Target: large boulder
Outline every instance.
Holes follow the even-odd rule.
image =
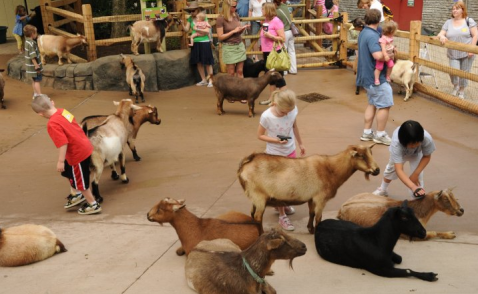
[[[100,58],[95,61],[90,63],[92,68],[93,76],[93,85],[95,90],[107,90],[124,91],[128,91],[128,86],[125,79],[125,71],[121,69],[119,56],[108,56]]]
[[[22,67],[25,63],[25,58],[23,55],[19,55],[7,61],[7,68],[8,76],[9,76],[14,79],[21,80],[22,78]]]
[[[157,69],[157,83],[160,90],[167,90],[176,89],[194,84],[196,80],[196,66],[192,66],[189,64],[190,54],[190,50],[186,49],[187,50],[175,50],[162,53],[154,53],[153,55],[156,61]]]

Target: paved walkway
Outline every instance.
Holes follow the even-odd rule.
[[[30,108],[31,86],[7,77],[6,102],[8,109],[0,111],[1,138],[0,143],[0,228],[27,223],[43,224],[51,228],[70,251],[35,264],[17,268],[0,268],[0,294],[47,293],[52,294],[75,293],[141,293],[195,293],[187,287],[184,275],[185,257],[177,257],[174,252],[179,245],[176,233],[170,225],[161,226],[147,221],[145,213],[163,197],[186,199],[187,208],[199,216],[212,217],[232,209],[246,213],[250,211],[250,204],[237,181],[236,172],[239,161],[250,153],[263,151],[265,145],[256,138],[259,116],[267,107],[256,105],[257,117],[247,118],[247,107],[239,103],[225,104],[226,116],[216,116],[214,89],[194,86],[167,92],[146,93],[146,102],[157,106],[163,123],[159,126],[146,124],[142,127],[137,142],[138,151],[143,160],[136,163],[127,152],[127,172],[130,179],[129,185],[114,182],[105,174],[99,186],[105,199],[101,215],[79,216],[75,210],[65,211],[63,206],[68,189],[66,182],[55,171],[57,153],[46,132],[46,120],[34,114]],[[403,257],[401,268],[438,272],[439,281],[431,283],[412,278],[388,279],[375,276],[363,270],[339,266],[322,260],[316,252],[312,237],[306,230],[307,206],[297,206],[297,213],[290,217],[297,229],[291,234],[305,242],[308,248],[307,254],[294,260],[294,270],[289,269],[286,261],[278,261],[272,266],[276,276],[266,278],[280,293],[455,293],[466,294],[477,293],[478,247],[478,207],[474,184],[478,163],[477,118],[450,108],[415,94],[406,104],[398,94],[386,129],[390,133],[406,119],[418,119],[436,140],[437,149],[425,174],[427,190],[434,190],[456,187],[454,191],[465,211],[463,217],[450,217],[438,212],[428,223],[428,229],[457,232],[457,239],[420,242],[399,241],[395,251]],[[297,76],[287,76],[287,84],[299,94],[317,92],[332,98],[318,103],[299,102],[298,123],[308,154],[336,154],[350,144],[359,144],[366,99],[364,94],[354,95],[354,75],[350,70],[301,70]],[[67,108],[79,119],[91,114],[107,114],[116,110],[111,101],[129,97],[125,92],[65,91],[43,88],[58,106]],[[380,176],[367,181],[359,171],[347,181],[325,208],[325,218],[333,218],[341,204],[354,194],[374,190],[380,183]],[[373,148],[375,160],[384,168],[388,158],[388,149],[382,145]],[[403,199],[408,197],[403,185],[395,181],[391,186],[391,196]],[[264,224],[267,229],[276,225],[277,217],[271,209],[266,209]],[[0,44],[0,68],[4,68],[9,57]],[[265,91],[258,100],[265,99],[269,94]]]

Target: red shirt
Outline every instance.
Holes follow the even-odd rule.
[[[90,156],[93,150],[93,146],[71,113],[63,109],[58,109],[49,119],[47,126],[48,132],[56,147],[59,148],[64,145],[68,144],[66,155],[66,159],[69,165],[74,165],[78,164]]]

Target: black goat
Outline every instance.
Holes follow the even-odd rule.
[[[30,19],[31,20],[27,23],[34,26],[38,29],[37,30],[38,35],[42,35],[45,33],[44,30],[42,19],[42,15],[41,8],[40,6],[37,6],[33,9],[29,9],[33,12],[35,12],[35,15]]]
[[[260,60],[256,62],[254,62],[251,58],[247,58],[245,62],[244,61],[243,71],[243,75],[245,78],[250,77],[259,77],[260,72],[266,72],[267,70],[265,66],[265,62],[264,60]]]
[[[405,234],[411,237],[417,237],[423,239],[426,235],[426,231],[415,216],[412,209],[408,207],[406,200],[401,207],[395,207],[388,209],[378,222],[373,227],[367,228],[360,227],[354,223],[346,221],[329,219],[321,222],[317,225],[315,233],[315,242],[317,251],[321,257],[328,261],[339,264],[356,268],[362,268],[374,274],[385,277],[404,277],[413,276],[426,281],[436,281],[437,274],[432,272],[416,272],[409,269],[403,269],[395,268],[393,264],[398,264],[402,262],[402,257],[393,252],[396,243],[401,234]]]

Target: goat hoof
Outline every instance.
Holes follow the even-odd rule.
[[[116,172],[112,172],[111,177],[113,180],[118,180],[119,178],[119,176]]]
[[[137,156],[134,156],[135,161],[141,161],[141,157]]]
[[[122,183],[126,183],[124,184],[129,183],[129,178],[125,178],[127,179],[122,180]]]
[[[184,251],[183,247],[179,247],[176,251],[176,253],[178,256],[182,256],[185,255],[185,251]]]

